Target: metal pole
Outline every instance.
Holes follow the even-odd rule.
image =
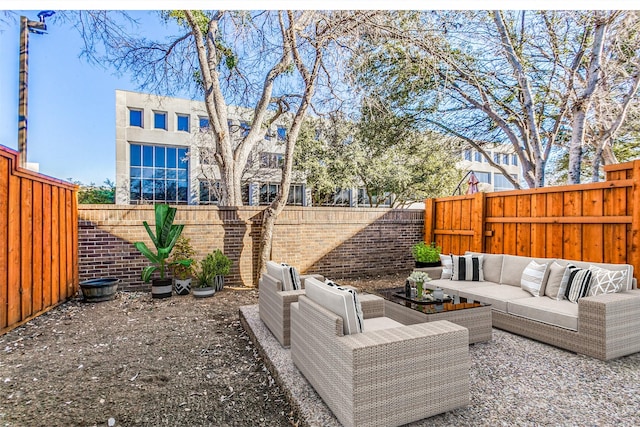
[[[25,16],[21,16],[20,23],[20,45],[19,68],[19,89],[18,134],[19,162],[20,167],[26,168],[27,158],[27,99],[28,91],[27,87],[28,67],[28,35],[29,33],[27,19]]]

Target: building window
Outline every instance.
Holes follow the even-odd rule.
[[[241,122],[240,123],[240,127],[242,131],[242,137],[246,137],[248,135],[251,128],[248,122],[243,121]]]
[[[220,197],[220,181],[213,182],[208,180],[199,180],[199,198],[200,204],[218,204]]]
[[[263,168],[278,169],[282,168],[284,163],[284,159],[283,154],[264,152],[260,154],[260,167]]]
[[[512,154],[511,157],[512,155],[512,165],[517,166],[518,164],[518,159],[516,154]]]
[[[291,184],[289,192],[288,201],[287,203],[290,205],[303,206],[304,204],[304,184]]]
[[[483,159],[482,153],[481,155],[480,151],[475,151],[474,155],[474,160],[477,162],[482,162],[482,157]]]
[[[201,132],[205,132],[209,130],[210,126],[209,118],[200,116],[199,119],[199,129]]]
[[[154,129],[158,129],[167,130],[167,113],[165,112],[154,112]]]
[[[277,129],[277,141],[285,141],[286,139],[286,128],[282,127],[283,126],[278,126]]]
[[[464,159],[468,161],[471,161],[472,159],[472,150],[468,149],[464,150]]]
[[[494,156],[494,161],[496,164],[500,164],[500,153],[495,152],[493,158]]]
[[[177,131],[181,131],[188,132],[190,131],[189,115],[177,114]]]
[[[499,173],[495,173],[494,176],[494,189],[495,191],[506,190],[510,190],[515,188],[513,184],[509,181],[507,179],[504,175]]]
[[[335,194],[334,197],[334,201],[333,205],[338,206],[350,206],[350,196],[351,192],[350,189],[337,189]]]
[[[503,164],[508,165],[509,163],[509,154],[503,154]]]
[[[259,205],[266,205],[270,204],[274,200],[277,195],[279,188],[280,184],[270,183],[264,183],[260,186],[259,201]]]
[[[357,197],[358,197],[357,202],[358,206],[367,206],[371,207],[376,205],[381,206],[391,206],[392,197],[390,193],[386,192],[382,195],[382,200],[378,203],[380,196],[374,194],[370,199],[367,193],[365,188],[358,188]]]
[[[143,127],[143,110],[137,109],[129,109],[129,125],[133,127]]]
[[[474,173],[477,178],[479,182],[484,183],[491,184],[491,173],[487,172],[480,172],[474,171]]]
[[[277,195],[280,188],[280,184],[267,182],[260,185],[259,200],[259,205],[267,205],[273,202],[273,201]],[[291,184],[290,186],[287,204],[300,206],[304,205],[304,184]]]
[[[184,204],[188,202],[189,185],[188,174],[188,161],[186,148],[177,147],[130,144],[130,201],[135,204],[162,202]]]

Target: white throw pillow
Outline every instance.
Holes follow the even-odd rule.
[[[536,297],[540,296],[543,290],[545,275],[548,265],[547,263],[540,264],[533,260],[532,260],[523,271],[521,279],[521,288]]]
[[[441,259],[442,268],[441,279],[451,279],[452,273],[452,260],[451,255],[446,255],[440,254],[440,261]]]
[[[361,306],[355,290],[340,287],[321,282],[314,278],[310,278],[305,281],[306,296],[316,303],[320,305],[343,319],[343,331],[344,335],[348,335],[363,332],[364,319],[363,318]]]
[[[589,269],[592,273],[591,283],[588,294],[589,296],[593,296],[601,294],[620,292],[626,287],[627,277],[627,270],[622,270],[614,271],[591,265]]]
[[[484,281],[483,272],[483,255],[469,255],[461,256],[451,255],[452,261],[452,273],[451,280],[470,281]]]

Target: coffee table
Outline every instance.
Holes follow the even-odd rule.
[[[469,330],[469,344],[492,340],[492,329],[491,306],[480,302],[469,302],[464,298],[456,298],[445,301],[419,301],[405,296],[404,287],[381,289],[376,292],[385,299],[384,304],[385,316],[407,325],[442,320],[446,320],[465,327]]]

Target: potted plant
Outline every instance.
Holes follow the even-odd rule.
[[[135,242],[134,246],[153,264],[144,268],[141,275],[144,282],[149,282],[154,272],[158,270],[161,277],[152,279],[152,298],[162,298],[171,297],[172,293],[172,280],[166,277],[166,273],[167,267],[178,264],[188,266],[192,263],[190,259],[179,259],[169,262],[168,258],[178,239],[185,225],[173,224],[177,209],[165,204],[154,204],[155,216],[155,224],[156,232],[154,233],[146,221],[142,222],[153,243],[157,252],[155,253],[148,248],[144,242]]]
[[[174,277],[174,290],[177,295],[189,295],[191,288],[192,277],[194,273],[193,258],[196,254],[196,252],[192,246],[189,239],[181,235],[178,239],[173,249],[170,261],[173,264],[172,269]],[[181,264],[179,261],[187,258],[193,262],[188,265]]]
[[[200,268],[194,272],[196,281],[193,285],[192,289],[192,293],[195,298],[202,298],[214,296],[216,290],[215,285],[215,262],[212,252],[205,257],[205,258],[200,261]]]
[[[440,261],[441,247],[436,245],[433,241],[429,246],[423,241],[418,243],[412,247],[412,253],[415,260],[415,268],[434,267],[440,265]]]
[[[227,256],[223,254],[221,250],[216,249],[213,254],[213,263],[214,283],[217,291],[221,291],[224,286],[224,276],[229,274],[232,262]]]

